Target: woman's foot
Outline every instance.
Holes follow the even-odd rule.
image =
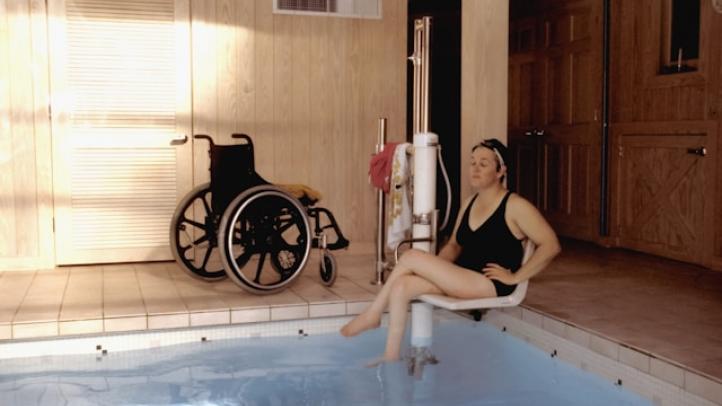
[[[389,363],[398,362],[401,360],[399,356],[387,356],[385,353],[383,356],[379,356],[369,361],[366,365],[366,367],[371,368],[373,368],[385,363]]]
[[[354,318],[348,323],[341,328],[340,332],[343,336],[348,337],[352,337],[357,335],[367,330],[372,329],[379,327],[380,323],[380,317],[375,317],[366,313],[362,313]]]

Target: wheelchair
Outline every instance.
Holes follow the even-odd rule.
[[[246,141],[236,145],[217,145],[209,135],[200,134],[193,137],[209,141],[210,169],[210,182],[197,186],[183,198],[175,210],[170,227],[171,250],[176,261],[192,276],[209,281],[218,280],[227,276],[243,289],[253,294],[270,294],[286,289],[300,274],[306,265],[312,247],[321,250],[319,270],[322,283],[328,286],[333,285],[337,275],[337,263],[330,251],[348,247],[349,242],[343,235],[332,213],[325,208],[315,207],[316,199],[308,193],[297,197],[286,188],[272,184],[261,177],[255,170],[253,141],[247,134],[232,134],[232,138]],[[329,242],[329,230],[335,234],[334,242]],[[313,219],[313,229],[308,219]]]

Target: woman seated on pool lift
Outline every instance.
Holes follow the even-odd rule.
[[[350,337],[379,326],[382,314],[388,305],[389,322],[384,361],[399,361],[401,343],[405,330],[409,302],[422,294],[442,294],[463,299],[471,299],[504,296],[511,294],[517,284],[530,278],[545,268],[560,251],[560,246],[554,231],[536,208],[530,202],[506,189],[503,182],[507,172],[507,149],[498,139],[486,139],[472,148],[470,171],[470,182],[476,193],[464,202],[450,240],[436,256],[419,250],[410,250],[404,253],[375,299],[366,310],[341,328],[341,334]],[[521,266],[523,254],[522,241],[528,238],[536,245],[536,250],[527,263]]]

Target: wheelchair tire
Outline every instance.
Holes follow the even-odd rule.
[[[217,260],[211,263],[211,258],[215,249],[217,254],[217,215],[212,212],[210,184],[205,182],[191,190],[179,203],[172,218],[170,228],[170,244],[172,253],[177,263],[188,273],[192,276],[209,281],[221,279],[227,277],[222,262]],[[204,212],[202,222],[192,218],[194,212],[202,208]],[[205,244],[205,248],[201,245]]]
[[[285,191],[271,185],[264,185],[251,188],[238,195],[227,208],[221,219],[218,237],[218,242],[225,271],[230,278],[243,289],[255,294],[271,294],[287,288],[302,271],[309,257],[312,242],[310,225],[304,206],[295,198]],[[270,269],[265,263],[269,256]]]
[[[329,252],[325,251],[322,256],[322,258],[319,266],[319,270],[322,283],[327,287],[331,287],[335,282],[338,272],[338,268],[337,263],[334,256]]]

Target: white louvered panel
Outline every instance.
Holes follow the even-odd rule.
[[[71,199],[73,230],[73,245],[78,249],[112,249],[122,247],[141,247],[168,244],[168,226],[175,208],[176,186],[176,157],[173,149],[163,148],[124,149],[120,148],[78,148],[74,150],[71,186],[72,194]]]
[[[73,91],[71,122],[77,124],[108,126],[111,121],[121,125],[125,119],[164,121],[174,129],[176,108],[175,53],[174,10],[172,1],[133,2],[70,1],[67,6],[68,82]]]
[[[189,80],[189,3],[184,0],[50,0],[50,14],[62,16],[62,22],[56,25],[51,17],[51,30],[58,39],[52,45],[58,50],[56,68],[51,72],[63,98],[56,100],[58,115],[53,119],[57,134],[56,161],[56,248],[58,264],[171,259],[168,249],[168,228],[177,201],[191,186],[191,145],[171,146],[171,140],[189,132],[190,93]]]

